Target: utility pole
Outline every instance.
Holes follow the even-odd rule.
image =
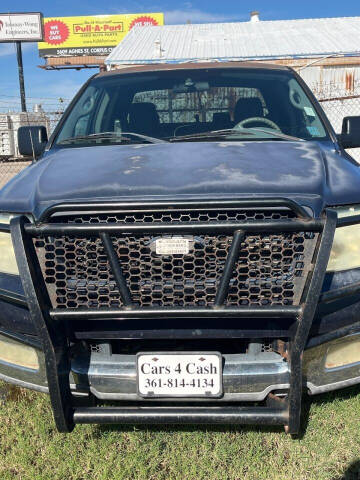
[[[22,48],[21,43],[20,41],[16,41],[16,46],[17,58],[18,68],[19,84],[20,90],[21,108],[22,112],[27,112],[26,105],[25,89],[24,82],[23,62],[22,57]]]

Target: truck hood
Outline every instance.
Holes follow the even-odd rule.
[[[171,143],[124,146],[103,146],[76,148],[52,149],[39,161],[27,168],[8,183],[0,192],[0,211],[32,213],[37,219],[48,208],[56,204],[68,202],[87,202],[143,200],[149,199],[232,198],[275,196],[288,197],[312,209],[316,215],[327,205],[360,203],[360,174],[358,165],[335,151],[333,144],[322,145],[312,142],[265,141],[261,142],[211,142]]]

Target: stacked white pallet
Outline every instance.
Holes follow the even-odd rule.
[[[14,156],[15,151],[14,142],[14,137],[11,130],[11,125],[10,118],[8,114],[0,114],[0,158],[8,158]]]

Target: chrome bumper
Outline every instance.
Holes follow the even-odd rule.
[[[269,352],[255,354],[224,354],[224,368],[223,372],[224,390],[224,396],[220,399],[213,399],[212,403],[248,401],[263,401],[270,392],[280,394],[289,387],[289,370],[287,362],[277,353]],[[136,376],[135,355],[111,354],[110,350],[105,343],[100,352],[92,352],[89,359],[79,357],[73,360],[70,382],[73,393],[80,395],[91,393],[96,397],[102,400],[118,400],[134,402],[145,400],[136,394]],[[360,383],[360,362],[334,368],[326,368],[325,363],[328,350],[333,345],[343,345],[356,339],[360,338],[360,332],[333,340],[309,349],[304,352],[304,378],[309,394],[313,395],[342,388]],[[44,354],[39,347],[34,346],[38,356],[39,364],[39,370],[34,370],[22,367],[0,360],[0,379],[18,386],[48,393],[48,388],[45,370]],[[12,336],[0,334],[0,339],[14,343],[23,344]],[[147,402],[153,401],[147,398]]]

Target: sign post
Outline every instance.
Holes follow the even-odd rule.
[[[11,42],[16,44],[17,60],[18,65],[19,83],[21,103],[21,108],[23,112],[26,112],[26,103],[24,79],[21,42],[37,42],[43,40],[43,15],[39,12],[34,13],[18,13],[0,14],[0,43],[7,43]]]

